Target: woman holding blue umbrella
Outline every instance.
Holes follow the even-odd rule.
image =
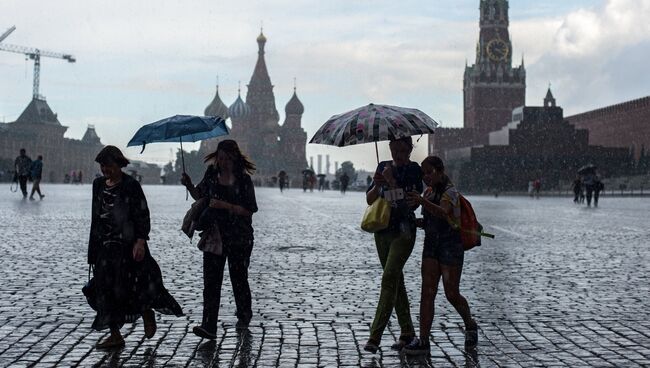
[[[202,322],[192,330],[199,337],[215,340],[219,313],[221,290],[225,265],[227,260],[236,304],[237,329],[246,329],[252,317],[251,293],[248,281],[248,269],[254,241],[252,222],[252,215],[258,210],[253,183],[250,175],[255,172],[255,165],[242,153],[234,140],[224,140],[219,143],[215,152],[206,156],[205,161],[210,163],[200,183],[194,187],[191,179],[186,173],[182,174],[181,182],[187,189],[193,198],[197,200],[206,197],[210,198],[209,208],[202,215],[200,221],[200,230],[209,231],[219,231],[221,240],[221,251],[217,254],[207,251],[203,252],[204,301]]]

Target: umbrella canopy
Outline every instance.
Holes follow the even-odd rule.
[[[225,123],[225,120],[218,116],[211,117],[184,115],[176,115],[143,126],[139,129],[126,146],[135,146],[142,145],[144,150],[146,144],[157,142],[166,142],[170,143],[177,142],[192,142],[229,134],[229,131]]]
[[[311,175],[315,174],[313,170],[309,168],[307,168],[301,171],[303,172],[300,172],[304,175]]]
[[[172,143],[179,142],[181,149],[181,159],[183,172],[185,172],[184,158],[182,145],[183,141],[188,142],[192,142],[229,134],[229,130],[223,118],[216,116],[177,115],[142,126],[126,146],[135,146],[142,145],[142,153],[147,143],[164,142]],[[186,201],[187,199],[187,190],[186,192]]]
[[[590,173],[594,173],[597,168],[594,164],[588,164],[579,168],[577,172],[582,175]]]
[[[313,136],[309,143],[332,145],[341,147],[351,145],[397,139],[415,135],[432,134],[438,125],[433,119],[421,111],[417,109],[386,105],[371,104],[339,115],[332,116]]]

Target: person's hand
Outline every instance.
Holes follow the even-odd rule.
[[[392,165],[387,165],[384,169],[382,173],[382,175],[388,185],[392,187],[396,186],[396,182],[393,176],[393,170]]]
[[[418,192],[414,191],[409,191],[411,192],[407,192],[406,196],[407,204],[410,206],[417,206],[422,204],[424,200],[424,199]]]
[[[222,200],[220,200],[212,198],[211,200],[210,198],[210,202],[209,206],[216,209],[229,209],[233,206],[231,204]]]
[[[193,187],[192,181],[189,175],[188,176],[185,172],[181,174],[181,184],[188,188],[188,189]]]
[[[387,183],[385,179],[381,173],[375,173],[373,177],[373,179],[375,186],[380,186],[387,185]]]
[[[138,262],[142,261],[144,259],[145,253],[145,240],[143,239],[137,239],[133,247],[133,259]]]

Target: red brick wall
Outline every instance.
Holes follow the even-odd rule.
[[[646,150],[650,149],[650,96],[642,98],[568,117],[566,119],[577,128],[586,129],[589,131],[589,145],[600,145],[608,147],[619,147],[634,148],[635,158],[639,158],[642,145],[645,146]]]
[[[474,132],[472,129],[460,128],[438,128],[433,135],[429,135],[429,155],[435,155],[445,159],[444,152],[451,149],[474,146]]]
[[[525,87],[506,86],[502,87],[493,87],[471,86],[468,92],[471,103],[465,111],[465,127],[477,129],[477,143],[486,144],[489,132],[498,130],[504,126],[512,120],[512,110],[517,107],[525,105]]]

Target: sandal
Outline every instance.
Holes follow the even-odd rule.
[[[401,335],[399,338],[391,347],[391,349],[396,351],[400,351],[406,346],[412,342],[416,337],[414,334],[412,335],[407,335],[409,336]]]
[[[121,348],[125,346],[125,341],[123,337],[121,336],[117,337],[113,335],[111,335],[102,341],[97,342],[95,346],[98,349],[110,349]]]

